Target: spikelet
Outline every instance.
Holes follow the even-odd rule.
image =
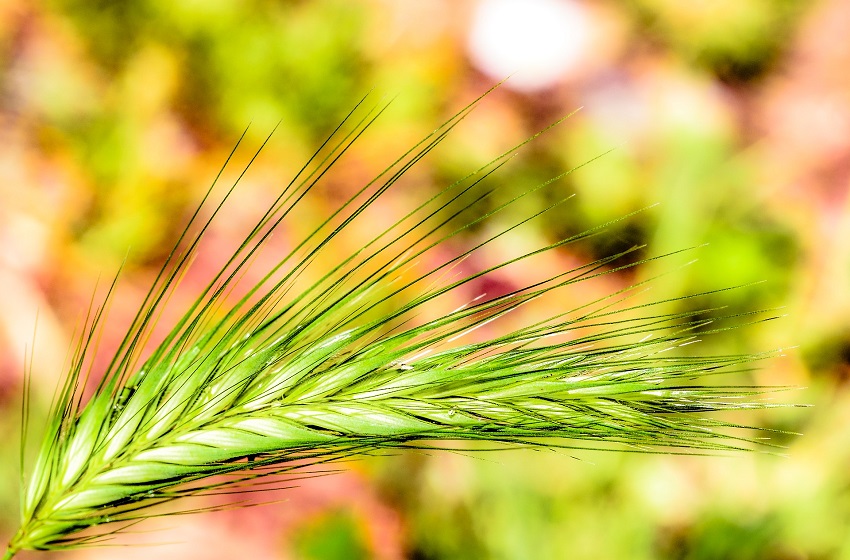
[[[209,210],[212,186],[169,257],[92,397],[83,402],[84,366],[103,311],[93,311],[48,422],[46,435],[22,496],[22,525],[7,547],[6,559],[23,549],[59,549],[99,543],[144,517],[151,506],[224,488],[244,488],[259,477],[280,476],[313,465],[379,450],[463,440],[534,446],[645,451],[718,452],[752,447],[746,432],[703,413],[764,407],[756,388],[706,385],[696,379],[732,370],[759,356],[688,357],[665,351],[693,341],[695,329],[707,330],[707,321],[696,313],[663,314],[648,306],[614,305],[625,292],[575,309],[554,309],[550,318],[480,342],[470,332],[561,288],[632,265],[616,264],[626,251],[503,295],[433,314],[442,298],[496,270],[529,263],[534,256],[604,231],[604,226],[509,259],[496,266],[467,276],[457,275],[458,264],[475,251],[535,217],[529,217],[421,273],[414,263],[433,258],[441,244],[512,206],[519,197],[475,216],[477,204],[489,195],[485,179],[504,162],[513,150],[424,202],[377,233],[373,240],[352,254],[340,256],[312,285],[301,282],[305,270],[331,252],[335,241],[417,162],[437,146],[479,101],[480,97],[411,149],[318,226],[241,298],[231,301],[226,297],[275,229],[298,214],[299,203],[384,109],[355,109],[281,193],[232,256],[142,366],[133,370],[147,335],[213,219],[217,218],[236,184]]]

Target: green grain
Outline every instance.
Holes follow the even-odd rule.
[[[451,440],[498,442],[511,445],[662,452],[719,452],[753,447],[746,431],[702,413],[765,407],[753,388],[708,385],[695,380],[737,369],[761,356],[686,356],[666,351],[693,341],[694,331],[711,332],[699,313],[662,314],[649,305],[613,305],[625,292],[575,310],[553,308],[552,318],[481,342],[472,331],[541,298],[582,281],[634,265],[616,265],[618,254],[493,299],[474,299],[464,307],[431,318],[429,308],[448,293],[469,286],[480,277],[604,231],[604,226],[525,254],[464,278],[454,276],[453,268],[468,255],[535,217],[528,217],[423,273],[413,265],[441,245],[511,207],[517,198],[475,215],[476,204],[490,196],[483,182],[514,150],[427,200],[352,254],[342,256],[312,284],[302,285],[302,275],[357,220],[417,162],[435,148],[476,103],[471,104],[415,146],[314,229],[239,301],[225,297],[276,227],[297,215],[298,203],[316,185],[383,109],[373,109],[357,120],[352,113],[278,197],[238,249],[147,361],[134,370],[146,336],[211,223],[200,217],[218,218],[237,184],[216,204],[207,194],[154,283],[93,397],[81,402],[82,372],[102,314],[94,310],[48,422],[47,434],[23,492],[21,526],[8,545],[6,560],[22,549],[50,550],[98,544],[148,514],[148,507],[230,485],[249,484],[260,476],[284,476],[293,469],[364,453]]]

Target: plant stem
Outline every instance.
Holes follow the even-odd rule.
[[[16,553],[16,550],[15,550],[10,547],[8,548],[7,548],[2,560],[11,560]]]

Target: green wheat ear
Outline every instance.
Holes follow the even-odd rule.
[[[462,278],[458,264],[475,251],[539,215],[527,217],[448,259],[442,245],[463,233],[508,210],[520,197],[475,211],[491,193],[484,180],[504,163],[513,150],[421,203],[352,254],[340,256],[334,248],[353,223],[374,218],[374,204],[408,169],[435,148],[481,99],[477,99],[435,130],[339,207],[241,298],[231,296],[233,287],[278,226],[298,215],[299,204],[386,107],[364,109],[362,100],[280,194],[230,258],[141,367],[135,367],[151,329],[197,249],[199,242],[240,180],[215,203],[210,188],[168,258],[93,394],[83,403],[90,352],[101,321],[102,308],[93,309],[48,419],[46,435],[22,493],[22,522],[7,547],[6,560],[22,549],[62,549],[100,543],[150,515],[150,507],[193,495],[246,490],[260,477],[283,476],[308,466],[381,450],[439,444],[441,440],[475,440],[527,446],[698,453],[752,448],[756,442],[743,427],[707,417],[704,413],[765,407],[757,388],[701,384],[700,377],[731,371],[762,356],[683,356],[665,351],[694,341],[695,331],[710,332],[701,313],[663,314],[651,305],[624,305],[628,290],[581,307],[554,311],[551,317],[482,342],[469,333],[563,287],[630,266],[616,264],[625,251],[497,297],[472,299],[467,305],[445,311],[450,292],[471,287],[482,276],[507,266],[528,266],[536,255],[602,232],[605,226],[511,258],[486,270]],[[307,270],[332,257],[332,265],[310,283]]]

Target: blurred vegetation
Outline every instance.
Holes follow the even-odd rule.
[[[605,280],[608,291],[658,274],[649,297],[676,298],[738,285],[740,289],[677,301],[672,307],[725,307],[730,314],[780,307],[785,317],[711,338],[699,351],[757,351],[798,345],[747,376],[750,382],[808,387],[777,399],[816,404],[813,409],[764,412],[757,419],[765,426],[806,435],[781,436],[788,458],[754,454],[730,459],[587,454],[505,452],[474,458],[452,453],[410,454],[364,461],[351,466],[400,522],[340,503],[310,509],[307,519],[270,528],[270,550],[284,558],[487,558],[850,559],[850,390],[850,82],[845,78],[850,64],[850,8],[839,0],[727,0],[712,2],[574,0],[598,26],[602,47],[585,50],[581,68],[539,92],[499,88],[387,199],[400,211],[581,106],[582,110],[523,149],[521,157],[499,172],[493,205],[612,149],[608,154],[522,201],[519,212],[535,212],[573,192],[579,195],[527,228],[527,244],[551,241],[627,215],[602,234],[557,255],[560,269],[639,244],[641,258],[696,247],[683,258],[660,259]],[[109,277],[126,257],[125,289],[111,310],[119,324],[128,317],[196,202],[247,125],[247,149],[237,154],[233,170],[280,124],[230,211],[233,218],[212,234],[225,252],[244,222],[290,178],[362,95],[395,97],[388,111],[357,144],[338,173],[283,233],[287,240],[297,236],[424,134],[502,77],[485,75],[467,56],[467,38],[477,2],[205,0],[116,2],[103,0],[1,0],[0,8],[0,419],[2,433],[15,433],[24,354],[37,309],[40,317],[39,344],[34,366],[36,401],[48,400],[69,341],[98,277]],[[0,537],[16,524],[16,438],[3,438],[0,448]],[[298,499],[307,504],[321,480],[304,482]],[[561,306],[579,305],[589,295],[579,290]],[[201,273],[216,264],[199,258]],[[300,508],[288,502],[271,508]]]

